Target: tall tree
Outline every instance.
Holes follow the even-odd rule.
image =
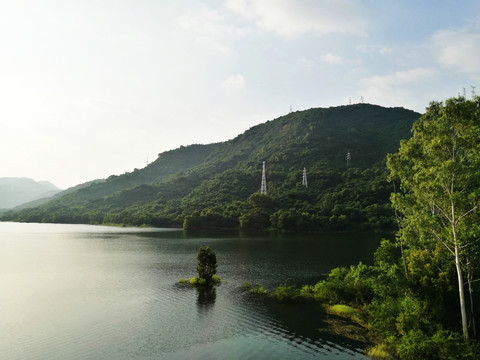
[[[459,96],[442,102],[432,102],[426,112],[413,126],[413,136],[408,140],[402,141],[398,152],[388,156],[387,165],[390,171],[390,180],[401,180],[401,193],[392,194],[392,205],[403,215],[398,237],[409,249],[424,249],[434,257],[446,252],[438,251],[439,245],[447,250],[449,266],[454,266],[456,272],[463,336],[467,342],[469,338],[466,291],[464,286],[467,279],[470,285],[473,274],[478,267],[472,266],[471,259],[477,258],[480,238],[480,211],[479,207],[480,193],[480,98],[476,97],[471,101]],[[473,296],[470,296],[471,309],[473,309]]]

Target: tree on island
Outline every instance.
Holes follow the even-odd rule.
[[[444,279],[451,269],[455,271],[463,336],[468,343],[470,326],[475,336],[473,278],[474,271],[478,271],[478,261],[480,252],[480,97],[469,100],[459,97],[440,102],[432,102],[424,115],[414,125],[412,138],[402,141],[398,152],[389,156],[387,163],[390,173],[390,179],[394,181],[399,180],[401,185],[400,192],[392,195],[393,206],[401,215],[398,236],[399,242],[406,248],[405,256],[410,271],[418,269],[428,270],[422,263],[434,264],[438,269],[437,280]]]
[[[197,261],[198,261],[196,269],[198,274],[198,277],[205,280],[205,285],[209,286],[213,283],[212,279],[216,272],[217,265],[216,254],[207,246],[205,247],[200,247],[200,248],[197,254]]]

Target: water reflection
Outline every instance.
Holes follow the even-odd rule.
[[[215,304],[216,298],[216,288],[214,287],[206,287],[202,288],[197,288],[197,306],[202,309],[206,309],[211,308]]]

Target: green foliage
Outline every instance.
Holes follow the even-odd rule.
[[[197,230],[220,229],[230,229],[238,227],[238,219],[234,217],[229,217],[222,213],[214,211],[213,209],[208,209],[208,210],[193,214],[185,216],[183,224],[183,228],[186,230]]]
[[[388,348],[385,344],[377,344],[367,349],[366,354],[374,360],[387,360],[392,358],[391,354],[389,353]]]
[[[244,282],[243,286],[243,290],[248,291],[250,291],[252,287],[250,283],[248,282]]]
[[[207,284],[206,280],[204,278],[198,277],[192,277],[189,282],[192,287],[197,287],[206,286]]]
[[[252,128],[233,139],[225,142],[207,145],[192,145],[165,152],[145,168],[74,188],[57,195],[52,201],[38,207],[3,214],[3,220],[97,224],[106,223],[138,226],[181,227],[192,230],[200,229],[239,228],[250,230],[274,229],[287,232],[357,229],[380,229],[393,225],[393,212],[388,202],[391,189],[385,178],[384,162],[386,154],[395,150],[400,139],[407,138],[412,123],[420,114],[400,108],[388,109],[373,105],[359,104],[348,106],[295,112]],[[263,198],[259,193],[262,161],[266,161],[268,196]],[[301,184],[303,166],[307,168],[309,187],[305,189]],[[352,155],[352,168],[346,169],[345,154],[348,149]]]
[[[416,286],[410,287],[416,296],[442,294],[445,303],[453,286],[457,287],[459,311],[457,313],[461,320],[464,339],[468,341],[470,333],[473,329],[469,329],[476,316],[474,311],[480,300],[473,289],[479,285],[472,283],[473,275],[479,271],[476,259],[480,259],[480,246],[478,240],[480,236],[480,149],[480,97],[469,101],[462,97],[447,99],[444,103],[432,102],[426,113],[413,125],[413,135],[411,139],[402,141],[398,152],[389,156],[387,164],[390,171],[389,179],[400,182],[400,192],[392,194],[392,203],[401,216],[400,229],[397,236],[405,250],[405,261],[409,280],[416,279]],[[465,286],[468,282],[470,289],[468,296]],[[456,275],[456,281],[451,278],[452,274]]]
[[[475,348],[464,344],[460,335],[451,333],[443,330],[438,331],[432,336],[427,336],[420,330],[411,330],[403,336],[398,347],[398,354],[401,359],[410,360],[423,359],[428,360],[451,359],[478,359],[478,353]]]
[[[197,265],[196,269],[200,280],[204,280],[207,286],[213,284],[212,278],[216,273],[217,263],[216,254],[208,247],[200,247],[200,248],[197,254]]]
[[[314,296],[317,300],[331,304],[344,303],[351,303],[358,306],[363,305],[372,300],[374,292],[373,288],[375,269],[359,262],[358,266],[353,266],[349,269],[341,267],[333,269],[326,280],[321,281],[316,284],[313,289]]]
[[[337,315],[338,316],[349,319],[356,323],[361,325],[365,325],[362,313],[359,309],[343,304],[336,304],[332,305],[328,305],[324,306],[325,311],[329,314]]]
[[[288,286],[286,282],[285,283],[281,285],[274,289],[275,290],[270,293],[270,296],[278,301],[283,302],[294,302],[300,299],[300,293],[298,289],[293,285]]]
[[[218,275],[213,275],[211,281],[208,283],[206,279],[198,277],[192,277],[188,282],[192,287],[201,288],[205,287],[209,288],[213,285],[217,286],[221,284],[221,279]],[[179,283],[184,284],[188,283],[186,279],[181,279],[180,278]]]
[[[249,291],[254,294],[265,295],[269,294],[268,290],[264,288],[261,284],[255,284],[255,286],[251,287]]]
[[[221,283],[221,278],[217,275],[213,275],[212,278],[212,283],[215,285],[220,285]]]
[[[284,284],[280,285],[272,291],[267,290],[263,285],[257,283],[253,287],[248,283],[244,283],[244,289],[254,294],[261,295],[265,295],[276,300],[280,302],[294,302],[311,297],[312,294],[308,295],[304,288],[303,292],[298,289],[293,285],[287,285],[287,281]]]

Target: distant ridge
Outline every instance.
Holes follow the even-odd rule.
[[[231,140],[207,145],[196,144],[161,153],[156,160],[144,168],[65,191],[46,203],[38,207],[4,215],[6,220],[78,223],[116,223],[132,225],[181,226],[188,228],[262,228],[271,227],[292,232],[298,222],[311,232],[320,229],[340,229],[346,226],[375,227],[389,222],[389,186],[385,181],[385,162],[386,154],[397,150],[400,140],[410,137],[412,123],[422,115],[403,108],[388,108],[367,104],[354,105],[297,111],[253,127]],[[266,162],[268,195],[262,200],[254,193],[260,193],[262,161]],[[303,168],[308,170],[308,190],[301,185]],[[351,154],[349,170],[346,160],[347,152]]]
[[[58,187],[47,181],[35,181],[29,178],[4,177],[0,179],[0,209],[6,209],[15,207],[24,203],[52,196],[61,191]]]

